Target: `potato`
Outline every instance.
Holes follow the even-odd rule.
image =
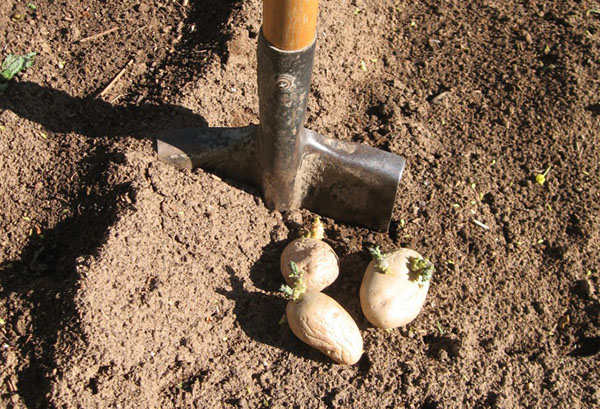
[[[367,267],[360,288],[360,300],[363,313],[369,322],[377,327],[389,329],[405,325],[414,320],[422,308],[429,288],[431,276],[434,270],[433,265],[422,257],[418,252],[410,249],[402,248],[391,253],[383,255],[377,249],[370,249],[374,259]]]
[[[308,291],[313,291],[317,292],[321,291],[335,281],[339,274],[339,263],[338,258],[333,249],[326,243],[321,240],[323,237],[323,228],[318,216],[314,222],[312,228],[307,237],[297,239],[288,244],[281,255],[280,266],[281,272],[287,284],[293,285],[294,281],[290,277],[291,270],[289,263],[293,261],[304,274],[304,281]]]
[[[305,272],[304,278],[308,290],[317,292],[321,291],[335,281],[339,274],[339,269],[338,258],[333,249],[326,243],[320,240],[311,238],[301,238],[293,241],[287,245],[281,256],[280,268],[286,283],[293,286],[293,282],[290,276],[290,261],[295,262],[301,270]]]
[[[353,365],[359,360],[363,352],[363,342],[362,337],[356,324],[346,310],[332,298],[322,292],[306,292],[296,300],[289,300],[286,310],[286,317],[291,330],[298,338],[310,346],[319,350],[338,363],[348,365]]]
[[[287,321],[293,333],[305,343],[319,350],[338,363],[352,365],[359,360],[363,352],[363,341],[357,325],[349,314],[332,298],[320,292],[308,291],[303,278],[304,274],[294,262],[290,262],[291,273],[290,277],[295,284],[291,287],[287,285],[282,285],[281,290],[289,300],[286,310]]]

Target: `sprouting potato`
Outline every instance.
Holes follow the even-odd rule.
[[[316,217],[311,230],[306,236],[295,240],[288,244],[282,253],[280,263],[281,272],[287,284],[291,286],[295,283],[290,277],[291,271],[289,263],[293,261],[304,274],[304,278],[307,290],[317,292],[321,291],[335,281],[339,274],[339,263],[338,258],[333,249],[326,243],[322,240],[324,236],[324,230],[320,219]]]
[[[363,340],[357,325],[345,309],[332,298],[321,292],[308,291],[303,280],[303,274],[295,263],[290,262],[291,277],[294,281],[294,287],[283,285],[282,290],[289,300],[286,310],[286,315],[289,326],[293,333],[306,344],[322,352],[338,363],[348,365],[356,364],[363,354]]]
[[[425,259],[417,252],[411,249],[403,248],[387,254],[381,254],[379,247],[369,249],[373,257],[364,274],[360,290],[360,300],[363,313],[369,322],[377,327],[389,329],[406,325],[416,318],[424,304],[430,283],[431,277],[435,269],[432,263]]]

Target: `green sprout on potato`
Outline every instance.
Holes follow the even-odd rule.
[[[288,275],[294,282],[294,286],[290,286],[285,284],[281,285],[280,290],[288,300],[298,300],[306,291],[306,285],[303,278],[303,272],[299,270],[299,269],[296,263],[290,260],[290,265],[292,272]]]
[[[432,276],[435,271],[434,265],[429,260],[422,258],[411,258],[409,266],[409,270],[418,275],[418,283],[421,285],[432,279]]]
[[[323,240],[325,236],[324,231],[324,227],[322,222],[319,216],[316,216],[313,221],[308,237],[319,240]]]
[[[379,245],[374,247],[369,247],[368,249],[373,259],[376,263],[376,267],[380,270],[385,274],[390,274],[389,266],[387,261],[385,255],[381,253]]]
[[[300,234],[301,238],[307,238],[319,240],[323,240],[325,237],[325,233],[324,226],[319,216],[315,216],[315,217],[311,226],[310,229],[301,229]]]

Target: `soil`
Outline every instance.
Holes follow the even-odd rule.
[[[340,366],[298,340],[281,320],[287,302],[276,292],[281,282],[278,259],[284,247],[313,216],[306,210],[283,213],[266,208],[257,189],[198,170],[179,170],[157,161],[153,140],[159,131],[192,126],[241,126],[258,122],[256,51],[262,4],[259,0],[1,1],[0,6],[2,56],[38,51],[34,65],[10,83],[0,102],[0,404],[8,408],[342,407],[479,408],[545,407],[584,408],[600,405],[600,269],[600,15],[597,1],[518,1],[322,1],[307,127],[327,136],[364,143],[405,156],[407,161],[389,232],[379,233],[325,219],[326,235],[341,259],[341,277],[325,291],[343,305],[359,324],[366,350],[357,366]],[[386,250],[408,246],[431,258],[437,268],[423,312],[408,327],[384,332],[371,326],[361,313],[357,290],[369,259],[367,247],[376,243]],[[551,166],[544,185],[534,177]]]

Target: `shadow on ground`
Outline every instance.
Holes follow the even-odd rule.
[[[72,214],[52,228],[32,236],[17,260],[4,261],[0,266],[0,297],[14,297],[30,307],[31,326],[25,336],[14,335],[17,345],[12,346],[20,351],[28,364],[18,372],[17,390],[28,408],[49,407],[48,395],[51,391],[56,343],[61,333],[68,332],[73,338],[78,335],[77,316],[74,300],[78,281],[77,266],[99,249],[105,242],[108,230],[118,219],[122,210],[136,199],[129,183],[114,182],[116,165],[124,162],[124,156],[114,144],[116,138],[152,139],[161,131],[174,128],[207,126],[204,118],[183,107],[162,103],[138,105],[113,105],[100,99],[75,97],[67,93],[30,82],[13,82],[0,98],[0,110],[10,110],[20,117],[41,124],[46,131],[58,133],[75,133],[95,140],[75,142],[81,145],[75,146],[85,158],[76,165],[80,177],[65,205],[72,210]],[[193,2],[186,17],[186,22],[195,24],[198,30],[184,33],[176,51],[159,63],[159,67],[175,67],[177,74],[157,86],[168,90],[183,80],[194,78],[202,72],[202,65],[195,62],[207,60],[205,54],[213,54],[225,62],[228,55],[226,44],[230,36],[225,29],[232,13],[239,5],[239,1],[206,0]],[[20,311],[14,314],[6,328],[15,328]],[[63,179],[57,183],[69,184],[68,175],[60,175]]]
[[[287,300],[275,293],[269,294],[259,291],[250,291],[245,288],[243,282],[231,267],[226,268],[230,278],[231,291],[220,289],[216,291],[235,302],[234,313],[241,328],[247,336],[254,340],[289,352],[306,359],[323,363],[332,362],[316,350],[309,348],[293,335],[286,322],[282,320],[285,315]]]
[[[320,352],[307,346],[294,336],[286,323],[283,319],[287,302],[283,297],[278,295],[278,290],[284,282],[280,270],[280,256],[286,245],[298,235],[293,233],[289,239],[273,241],[263,248],[260,258],[255,262],[250,271],[250,286],[257,290],[248,290],[248,284],[243,282],[234,269],[228,267],[227,271],[230,277],[231,291],[222,289],[218,291],[235,302],[234,313],[240,326],[247,336],[254,340],[292,353],[303,358],[322,363],[334,363]],[[365,265],[363,253],[351,253],[340,258],[340,274],[337,280],[324,291],[342,305],[356,321],[360,328],[364,329],[368,324],[361,314],[358,298],[358,289],[362,276],[357,272]],[[369,358],[365,355],[358,366],[358,374],[368,373]],[[290,231],[298,231],[301,226],[292,222],[287,222]]]
[[[309,360],[324,363],[331,363],[332,361],[318,351],[308,347],[293,335],[286,322],[282,320],[285,315],[287,300],[278,295],[278,290],[283,282],[280,272],[279,257],[283,249],[290,240],[273,241],[263,248],[260,258],[253,265],[250,272],[251,287],[257,290],[248,290],[235,270],[230,267],[226,268],[230,281],[231,291],[220,289],[218,292],[235,302],[234,313],[241,328],[247,336],[256,341],[265,344],[284,350]]]
[[[107,137],[111,138],[120,137],[133,137],[137,139],[154,138],[158,132],[168,129],[183,127],[202,127],[208,125],[204,118],[183,107],[168,104],[154,105],[150,104],[125,106],[113,105],[101,99],[74,97],[63,91],[53,89],[30,82],[11,83],[8,90],[0,100],[0,110],[10,110],[20,117],[40,124],[48,131],[59,133],[76,133],[90,138]]]
[[[122,208],[129,205],[127,200],[121,200],[126,196],[133,197],[129,182],[112,184],[107,181],[114,163],[124,163],[124,157],[121,153],[110,151],[100,145],[78,165],[85,173],[67,206],[73,213],[52,228],[30,236],[30,240],[17,260],[6,261],[0,265],[0,282],[2,290],[0,297],[4,298],[16,294],[25,304],[30,306],[31,327],[25,340],[21,337],[17,346],[29,364],[18,374],[18,391],[27,406],[31,408],[44,407],[51,384],[49,375],[54,367],[54,346],[62,329],[78,333],[75,308],[73,300],[77,283],[76,267],[105,243],[108,228],[115,222]],[[20,313],[12,315],[12,328],[16,328]]]
[[[203,74],[206,66],[201,63],[217,57],[222,64],[226,64],[229,57],[229,51],[226,45],[232,36],[229,23],[234,13],[241,8],[242,0],[192,0],[183,22],[184,31],[181,39],[174,48],[158,66],[153,73],[149,73],[141,85],[147,89],[149,99],[158,101],[165,90],[175,95],[185,84],[197,80],[199,76]],[[157,82],[155,72],[164,73]]]

